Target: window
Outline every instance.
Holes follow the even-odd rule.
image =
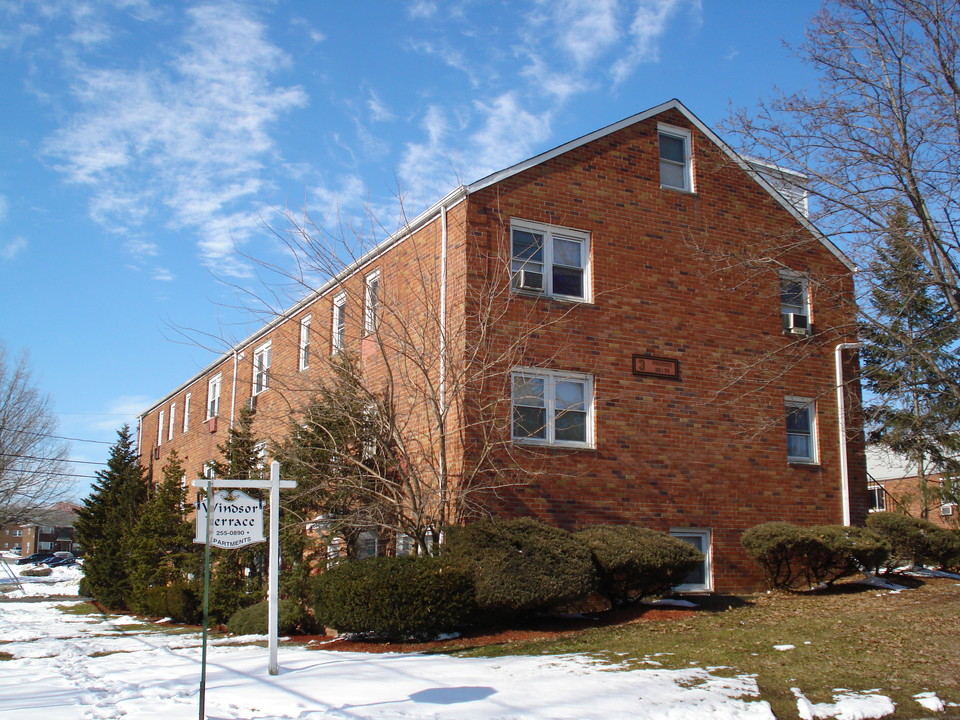
[[[219,373],[208,381],[207,410],[207,419],[219,416],[220,399],[222,378]]]
[[[395,556],[400,557],[413,556],[415,553],[415,544],[412,537],[403,533],[398,533],[396,537],[396,541]]]
[[[176,411],[177,407],[176,403],[171,403],[167,439],[172,441],[174,436],[176,423]]]
[[[782,320],[784,332],[792,334],[809,335],[810,321],[809,286],[808,278],[801,273],[782,271],[779,275],[779,288]]]
[[[203,465],[203,479],[216,479],[216,466],[214,461],[206,461]]]
[[[299,370],[302,371],[309,367],[310,340],[311,316],[307,315],[301,319],[300,326],[299,353]]]
[[[358,534],[356,541],[356,559],[363,559],[377,556],[378,552],[378,538],[375,530],[370,529],[362,531]]]
[[[660,124],[658,137],[659,141],[660,175],[660,186],[692,192],[693,191],[691,155],[690,149],[691,143],[691,133],[687,130]]]
[[[883,486],[878,483],[871,483],[868,488],[870,506],[869,508],[870,512],[881,512],[886,510],[886,498]]]
[[[334,354],[343,350],[345,345],[346,323],[346,297],[345,293],[341,293],[334,298],[333,303],[333,310],[331,340],[332,352]]]
[[[42,541],[38,543],[39,550],[43,550],[52,551],[53,549],[53,542],[49,541]]]
[[[188,392],[185,397],[184,404],[182,432],[186,434],[189,430],[189,424],[192,394]]]
[[[165,416],[165,410],[160,410],[158,418],[158,427],[157,446],[161,446],[164,438]]]
[[[589,300],[588,260],[589,256],[589,234],[581,231],[514,219],[511,223],[511,265],[512,287],[515,291],[533,293],[572,300]]]
[[[271,361],[271,343],[267,342],[254,351],[253,366],[253,396],[257,395],[267,389],[269,385],[269,372]]]
[[[364,310],[364,329],[366,334],[371,334],[376,331],[378,322],[378,316],[380,308],[380,272],[377,270],[366,277],[365,307]]]
[[[20,538],[21,536],[22,538],[22,530],[18,529],[16,530],[14,530],[14,537]]]
[[[814,401],[806,398],[786,398],[786,409],[787,455],[789,462],[808,463],[817,463],[815,421],[816,414]]]
[[[512,436],[515,441],[522,442],[575,447],[592,447],[592,378],[587,375],[530,369],[512,372]]]
[[[711,532],[707,529],[685,529],[671,529],[669,535],[692,545],[704,555],[704,561],[686,576],[681,583],[674,587],[674,591],[685,592],[710,591],[712,586],[711,547]]]

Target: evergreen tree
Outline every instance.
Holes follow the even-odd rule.
[[[188,574],[196,574],[199,568],[198,553],[192,541],[194,528],[186,519],[186,489],[183,484],[184,468],[177,454],[174,450],[168,457],[160,485],[155,489],[145,506],[130,544],[131,548],[130,556],[132,564],[131,579],[134,603],[151,587],[162,587],[186,581]]]
[[[887,232],[871,267],[875,280],[869,311],[872,322],[863,325],[861,333],[864,343],[862,354],[864,385],[878,400],[869,410],[869,441],[881,445],[906,458],[916,467],[923,518],[928,516],[930,505],[940,501],[928,488],[927,477],[930,472],[958,470],[958,463],[954,458],[960,451],[960,438],[957,434],[960,413],[954,396],[947,388],[960,382],[960,364],[956,353],[960,327],[923,261],[923,255],[906,209],[900,205],[891,216]]]
[[[111,449],[106,470],[99,471],[90,496],[83,501],[75,527],[77,541],[85,552],[82,592],[93,596],[108,608],[126,609],[130,598],[131,586],[129,553],[132,539],[147,498],[147,481],[140,464],[130,429],[126,424],[118,432],[118,440]]]

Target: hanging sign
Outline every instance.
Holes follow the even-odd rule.
[[[212,494],[213,510],[210,525],[210,546],[228,549],[237,548],[264,541],[263,524],[263,502],[235,489],[220,489]],[[196,503],[196,526],[194,542],[204,544],[206,539],[208,503],[205,497]]]

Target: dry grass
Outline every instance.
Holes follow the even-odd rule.
[[[767,594],[740,602],[719,600],[689,618],[680,621],[646,622],[586,631],[554,640],[517,643],[468,651],[473,655],[561,653],[588,653],[636,668],[650,668],[653,661],[668,669],[694,666],[730,668],[723,673],[755,675],[761,694],[781,720],[798,717],[796,701],[790,688],[799,687],[811,702],[833,702],[833,689],[843,688],[855,691],[879,690],[897,703],[895,718],[927,718],[933,716],[912,698],[917,692],[934,691],[945,702],[960,702],[960,580],[929,579],[897,594],[864,585],[844,585],[828,591],[800,594]],[[938,717],[960,717],[960,707],[954,706]],[[774,645],[793,645],[795,649],[780,651]]]

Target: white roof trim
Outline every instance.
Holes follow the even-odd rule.
[[[701,121],[676,98],[571,141],[546,152],[489,175],[467,186],[466,191],[471,194],[559,156],[571,150],[672,109],[681,113],[702,133],[723,150],[725,154],[752,177],[806,229],[813,235],[852,272],[857,272],[858,268],[837,246],[824,235],[791,203],[787,200],[742,157]],[[800,173],[761,161],[760,162],[785,174],[802,177]]]

